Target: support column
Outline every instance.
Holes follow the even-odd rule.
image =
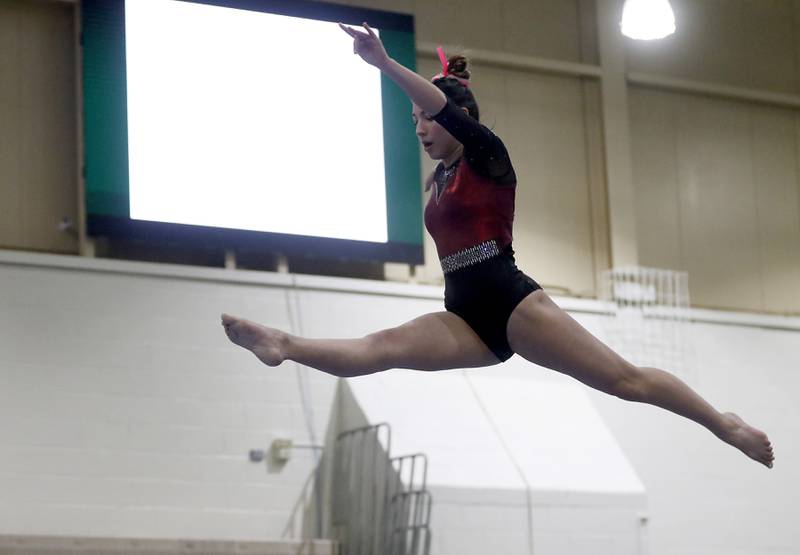
[[[606,164],[611,252],[612,267],[638,265],[635,203],[626,74],[625,41],[620,29],[623,0],[597,0],[598,40],[602,75],[601,84],[603,130]]]

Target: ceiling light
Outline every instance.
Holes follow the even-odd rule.
[[[668,0],[626,0],[623,9],[621,25],[622,33],[629,38],[640,40],[651,40],[663,38],[675,32],[675,16]]]

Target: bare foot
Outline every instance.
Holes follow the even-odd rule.
[[[774,457],[772,446],[766,434],[763,432],[746,424],[739,416],[733,413],[724,413],[723,416],[729,423],[730,427],[725,436],[721,438],[728,443],[738,448],[751,458],[772,469]]]
[[[287,334],[279,330],[260,325],[244,319],[240,319],[226,314],[222,314],[222,324],[229,339],[234,343],[251,351],[264,363],[269,366],[277,366],[285,360],[285,348],[288,338]]]

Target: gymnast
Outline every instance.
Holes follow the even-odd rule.
[[[511,243],[516,177],[504,143],[479,121],[478,105],[470,88],[466,57],[453,55],[447,61],[441,48],[437,49],[443,70],[429,81],[390,58],[376,34],[365,21],[363,31],[338,24],[354,41],[354,53],[392,78],[412,100],[412,119],[418,137],[430,159],[441,161],[426,182],[426,191],[432,189],[424,213],[425,226],[434,240],[445,277],[444,311],[422,315],[404,324],[354,339],[317,339],[300,337],[223,313],[221,322],[230,341],[253,352],[265,365],[276,366],[289,359],[339,377],[352,377],[398,368],[430,371],[491,366],[505,361],[515,353],[533,363],[567,374],[591,387],[625,400],[656,405],[701,424],[719,438],[771,469],[775,458],[767,434],[749,425],[733,412],[720,413],[679,378],[660,369],[634,366],[597,339],[551,300],[539,285],[517,268]]]

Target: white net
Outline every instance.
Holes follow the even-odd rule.
[[[692,352],[689,334],[689,304],[688,273],[663,269],[630,266],[607,270],[601,274],[601,299],[607,302],[615,317],[606,319],[605,339],[609,346],[635,365],[657,367],[680,377],[689,384],[696,380],[691,365]]]

